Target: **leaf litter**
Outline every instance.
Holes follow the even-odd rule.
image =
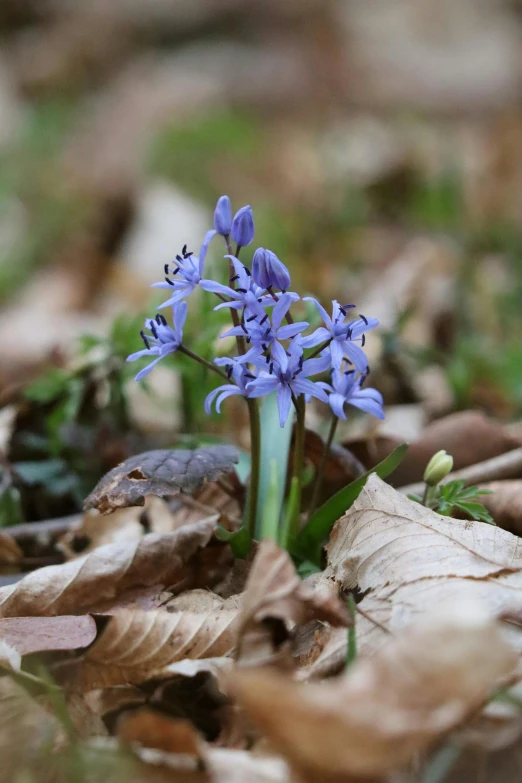
[[[407,776],[430,765],[441,742],[459,742],[473,766],[477,746],[506,754],[522,734],[518,693],[522,614],[522,549],[519,538],[498,527],[441,516],[411,500],[371,474],[356,501],[331,531],[325,570],[302,580],[290,555],[270,540],[259,542],[247,560],[235,560],[228,547],[213,535],[220,513],[204,518],[214,500],[226,514],[233,501],[210,479],[195,494],[211,501],[188,509],[181,527],[176,526],[177,511],[149,496],[143,508],[127,508],[83,522],[90,538],[87,553],[77,554],[68,538],[68,562],[32,571],[15,584],[0,589],[0,664],[5,673],[0,685],[11,684],[25,704],[44,705],[66,766],[56,770],[36,735],[30,740],[36,758],[43,759],[59,783],[71,763],[90,768],[102,756],[109,771],[129,767],[128,780],[291,783],[318,780],[341,782],[390,780],[397,772]],[[357,655],[345,671],[349,630],[352,638]],[[39,676],[44,662],[54,685],[48,690]],[[510,703],[491,698],[504,693]]]

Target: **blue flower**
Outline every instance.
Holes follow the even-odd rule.
[[[218,310],[226,307],[238,310],[244,308],[246,317],[264,319],[265,315],[264,307],[274,301],[269,297],[261,297],[262,291],[256,286],[252,280],[250,271],[234,256],[224,256],[231,260],[236,273],[231,282],[237,281],[237,287],[233,288],[215,281],[207,280],[202,281],[201,286],[206,291],[218,294],[223,297],[228,297],[230,301],[224,301],[213,309]],[[247,333],[246,326],[243,331]]]
[[[232,223],[231,204],[228,196],[225,195],[220,197],[217,203],[214,214],[214,227],[218,234],[226,237],[231,233]]]
[[[239,326],[235,327],[224,333],[221,337],[238,336],[247,336],[248,342],[260,350],[267,351],[271,344],[277,340],[284,340],[292,338],[299,334],[309,326],[308,322],[298,322],[282,325],[282,322],[291,306],[299,297],[293,293],[284,293],[276,302],[268,300],[264,302],[265,307],[270,304],[275,304],[271,319],[266,313],[262,318],[244,322]]]
[[[317,300],[311,297],[305,297],[303,301],[313,301],[323,320],[325,327],[319,327],[310,335],[301,339],[301,346],[306,349],[319,345],[322,341],[331,340],[330,347],[332,359],[332,366],[336,369],[340,369],[344,357],[347,357],[357,370],[362,373],[367,372],[368,366],[367,358],[362,349],[365,343],[365,332],[378,326],[378,320],[373,318],[368,319],[363,316],[348,323],[345,322],[348,310],[355,305],[340,305],[335,299],[332,303],[332,314],[331,318]],[[356,343],[361,342],[361,347]]]
[[[348,404],[356,407],[380,419],[384,419],[382,394],[373,388],[361,388],[367,375],[358,375],[352,370],[344,372],[340,370],[332,370],[332,384],[319,383],[323,389],[330,392],[328,401],[334,415],[345,420],[344,406]]]
[[[188,307],[186,302],[182,302],[177,308],[173,309],[173,318],[174,328],[170,327],[163,315],[158,314],[155,319],[146,319],[145,327],[151,333],[147,336],[143,330],[140,333],[146,348],[127,356],[127,361],[132,362],[144,356],[152,356],[157,357],[135,376],[135,380],[139,381],[148,375],[156,364],[167,355],[175,352],[181,346],[184,325],[186,320]]]
[[[312,397],[316,397],[324,402],[329,401],[326,393],[318,384],[309,380],[308,376],[317,374],[327,369],[330,365],[330,356],[304,360],[302,350],[296,342],[292,343],[287,351],[277,342],[272,345],[271,353],[272,359],[270,363],[268,372],[262,370],[256,379],[247,384],[248,398],[255,398],[265,396],[276,390],[278,408],[281,428],[285,425],[291,407],[292,397],[302,394]]]
[[[249,245],[252,241],[254,236],[254,224],[253,215],[251,207],[248,205],[241,208],[235,215],[232,223],[231,232],[232,238],[239,248]]]
[[[200,250],[199,257],[196,257],[184,247],[181,255],[176,255],[176,263],[173,264],[173,271],[167,263],[165,266],[165,281],[154,283],[151,287],[166,289],[171,290],[172,296],[165,302],[161,305],[159,309],[175,303],[187,297],[201,281],[203,273],[205,260],[208,249],[209,243],[216,233],[215,229],[207,232]]]
[[[237,395],[247,397],[246,385],[256,378],[255,374],[251,371],[248,365],[254,358],[254,353],[257,357],[256,349],[252,349],[245,354],[234,358],[224,357],[213,360],[216,365],[225,367],[229,378],[233,383],[222,385],[210,392],[206,397],[204,406],[207,415],[210,415],[212,405],[215,401],[216,412],[220,413],[220,408],[223,401],[230,396]]]
[[[252,277],[259,287],[264,290],[275,287],[284,292],[290,287],[290,275],[287,268],[272,251],[263,248],[259,248],[254,252],[252,267]]]

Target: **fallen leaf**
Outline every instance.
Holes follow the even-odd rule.
[[[84,691],[123,684],[137,684],[155,677],[160,677],[169,664],[188,658],[201,658],[231,655],[235,644],[235,623],[238,612],[194,613],[182,613],[174,614],[159,610],[148,612],[122,610],[111,617],[96,641],[81,659],[60,667],[69,688]]]
[[[145,534],[145,528],[140,522],[140,518],[143,513],[143,509],[139,507],[129,507],[131,508],[120,509],[104,516],[95,511],[85,512],[81,524],[76,528],[65,533],[56,544],[56,548],[64,554],[67,559],[73,559],[91,552],[98,547],[109,544],[122,543],[141,540]]]
[[[489,490],[493,494],[485,494],[480,497],[480,501],[494,518],[496,524],[500,527],[518,536],[522,536],[522,480],[504,480],[500,481],[487,482],[480,485],[481,489]]]
[[[355,775],[379,777],[401,769],[419,753],[424,751],[441,735],[455,727],[481,706],[496,686],[512,675],[518,659],[516,652],[504,639],[500,627],[478,603],[453,601],[427,613],[420,621],[386,644],[372,656],[359,659],[335,682],[301,685],[273,671],[241,669],[235,673],[230,686],[249,716],[277,750],[290,761],[296,770],[314,779]]]
[[[146,707],[142,707],[129,715],[124,715],[118,724],[118,736],[126,744],[138,743],[146,747],[158,749],[170,753],[181,754],[191,757],[197,761],[200,756],[201,741],[193,727],[188,721],[172,718],[161,714]],[[195,769],[197,764],[193,764]]]
[[[357,588],[364,596],[358,607],[365,615],[357,614],[357,648],[363,652],[375,652],[393,634],[442,601],[468,597],[480,602],[498,616],[507,616],[520,622],[522,617],[522,541],[503,529],[480,522],[459,520],[442,516],[408,499],[373,474],[349,512],[334,525],[328,549],[328,566],[324,574],[338,581],[343,588],[349,590]],[[346,639],[334,629],[321,654],[311,667],[310,676],[324,676],[338,669],[345,657]],[[522,651],[522,635],[515,626],[509,630],[514,642]]]
[[[13,537],[6,532],[0,532],[0,565],[16,565],[22,560],[24,556],[23,552]]]
[[[91,616],[62,616],[58,617],[17,617],[0,619],[0,641],[11,645],[22,656],[38,652],[66,650],[71,651],[88,647],[94,640],[97,634],[95,622]]]
[[[416,482],[422,479],[425,467],[432,455],[443,448],[454,457],[454,470],[458,470],[505,453],[521,445],[519,439],[501,424],[476,411],[465,411],[455,413],[432,422],[423,431],[420,437],[410,444],[406,457],[390,478],[395,486]],[[377,436],[375,439],[348,445],[362,462],[371,468],[389,454],[401,439]]]
[[[242,598],[238,627],[237,659],[243,664],[256,665],[270,663],[285,666],[292,665],[292,638],[296,627],[314,620],[321,620],[336,626],[347,626],[349,622],[348,612],[338,595],[338,590],[333,582],[323,581],[317,585],[301,580],[297,573],[290,555],[273,541],[265,540],[259,544]]]
[[[177,494],[181,491],[191,494],[202,485],[205,480],[212,481],[219,476],[230,472],[239,459],[237,450],[231,446],[220,445],[192,450],[159,450],[146,452],[134,456],[119,465],[104,476],[86,499],[84,505],[84,509],[96,508],[104,515],[118,508],[143,505],[145,496],[150,495],[168,496]]]
[[[219,580],[228,569],[230,558],[223,544],[216,542],[206,551],[214,530],[213,523],[201,522],[166,535],[150,534],[138,542],[113,544],[97,548],[91,553],[62,565],[45,567],[29,574],[15,584],[0,588],[0,617],[31,616],[47,616],[86,611],[103,600],[115,599],[129,589],[160,584],[168,586],[171,592],[207,585]]]
[[[179,495],[172,503],[179,502],[179,507],[173,511],[171,515],[172,519],[171,523],[174,529],[214,515],[228,528],[235,529],[241,526],[241,507],[237,499],[226,492],[215,482],[206,482],[200,489],[196,490],[192,496]],[[157,524],[153,520],[151,526],[154,531],[158,530]]]
[[[0,669],[16,672],[20,671],[22,659],[18,650],[11,645],[7,643],[4,639],[0,639]]]

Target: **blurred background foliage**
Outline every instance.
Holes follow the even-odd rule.
[[[221,1],[103,0],[5,0],[0,11],[0,323],[0,400],[2,407],[2,485],[11,520],[73,512],[99,475],[133,450],[207,433],[248,446],[241,401],[231,400],[222,417],[206,418],[202,406],[210,380],[181,356],[159,368],[142,390],[130,382],[135,370],[123,360],[138,347],[141,322],[161,300],[148,289],[185,242],[197,253],[218,195],[228,192],[236,208],[250,202],[256,214],[256,240],[244,259],[259,245],[271,247],[291,269],[295,290],[357,303],[361,311],[380,318],[383,327],[369,342],[374,385],[382,389],[391,414],[385,427],[396,427],[393,411],[416,408],[416,425],[453,410],[476,407],[506,420],[522,414],[522,106],[522,4],[495,0],[395,0],[362,4],[356,0]],[[230,349],[215,339],[227,316],[211,314],[209,299],[192,296],[187,341],[209,359]],[[217,277],[226,278],[217,246],[210,254]],[[353,426],[370,436],[373,426],[358,418]],[[313,411],[319,430],[324,411]]]

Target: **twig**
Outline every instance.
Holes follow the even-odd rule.
[[[63,518],[44,520],[10,526],[2,530],[17,541],[21,541],[34,538],[40,535],[48,535],[54,537],[67,532],[73,528],[80,526],[84,515],[80,513],[63,517]]]
[[[458,479],[464,480],[467,486],[482,482],[513,478],[518,478],[522,476],[522,448],[517,448],[504,454],[451,473],[445,478],[444,483]],[[399,492],[406,494],[422,494],[424,487],[424,482],[419,482],[397,488]]]

